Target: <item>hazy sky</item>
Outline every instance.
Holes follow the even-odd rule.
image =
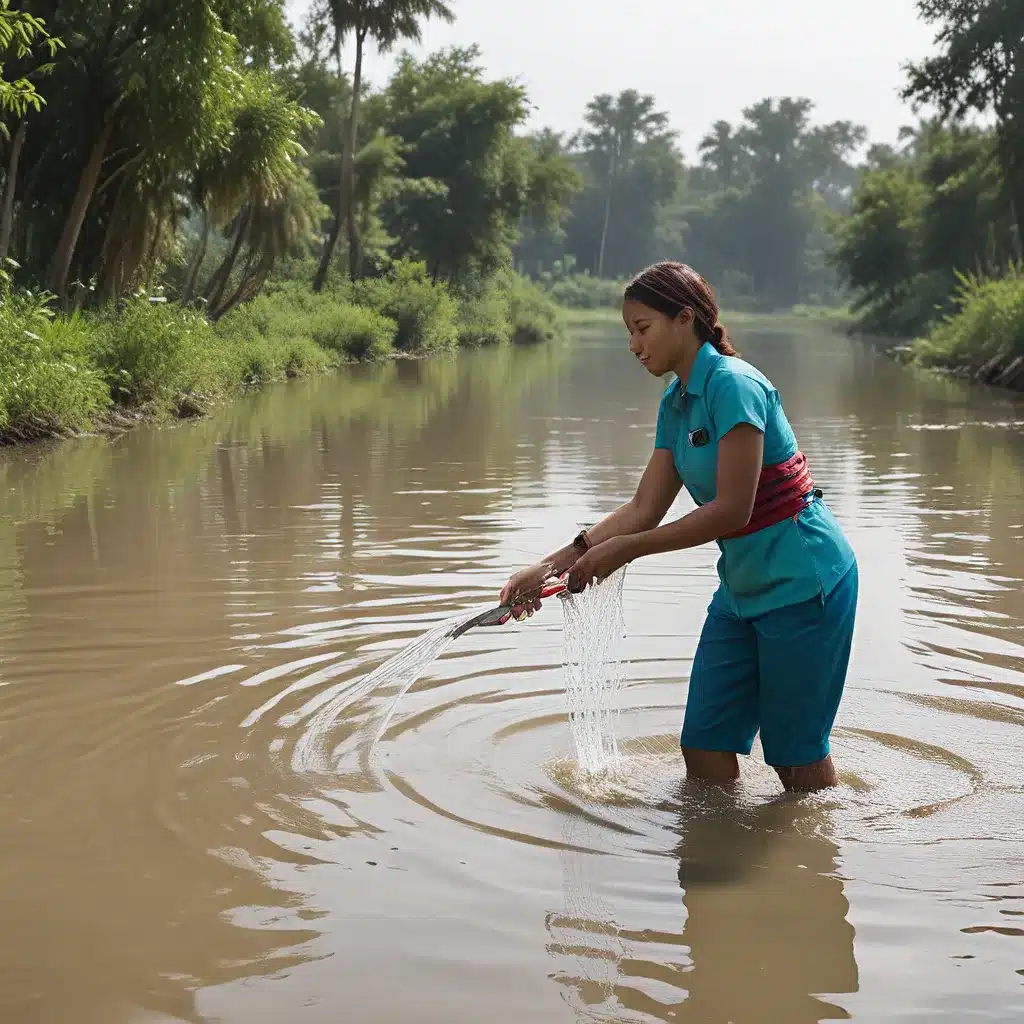
[[[700,138],[715,119],[739,120],[743,108],[766,96],[803,96],[815,101],[815,120],[851,119],[867,126],[872,141],[894,141],[899,127],[914,120],[913,111],[899,99],[903,63],[932,50],[933,29],[916,18],[914,0],[623,0],[453,0],[455,24],[427,23],[417,55],[445,46],[479,44],[483,64],[491,76],[516,78],[526,86],[535,110],[529,126],[571,131],[579,127],[584,106],[594,94],[632,87],[655,96],[660,107],[669,112],[682,149],[692,158]],[[366,73],[376,85],[385,80],[394,58],[374,55],[367,60]],[[310,0],[289,0],[296,18],[308,8]]]

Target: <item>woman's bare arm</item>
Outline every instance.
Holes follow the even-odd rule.
[[[722,438],[719,444],[715,499],[689,513],[678,520],[660,527],[647,529],[630,538],[630,560],[646,555],[699,546],[742,529],[750,522],[763,462],[763,434],[755,427],[746,423],[738,425]]]

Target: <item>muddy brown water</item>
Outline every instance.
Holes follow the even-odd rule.
[[[508,573],[628,498],[649,452],[661,385],[635,364],[615,323],[579,328],[568,345],[396,365],[272,389],[198,423],[6,454],[0,465],[0,1013],[3,1024],[153,1022],[474,1022],[671,1021],[806,1024],[817,1021],[1019,1021],[1024,1013],[1024,401],[909,372],[820,327],[771,321],[735,327],[742,349],[777,382],[816,477],[852,538],[861,561],[862,601],[849,687],[833,742],[844,786],[826,797],[786,799],[756,756],[745,762],[738,796],[695,799],[682,794],[677,741],[692,654],[715,577],[713,548],[651,559],[630,567],[625,586],[627,679],[618,731],[636,774],[621,790],[594,792],[573,769],[560,662],[561,611],[554,601],[527,624],[471,633],[453,645],[407,695],[376,749],[367,742],[388,692],[370,695],[324,729],[313,724],[325,700],[451,613],[491,599]],[[314,771],[296,753],[311,742],[329,756]]]

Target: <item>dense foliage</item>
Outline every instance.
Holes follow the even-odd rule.
[[[847,208],[855,172],[849,161],[865,132],[852,124],[813,125],[808,100],[762,101],[745,110],[739,125],[716,124],[701,144],[701,163],[688,168],[655,98],[632,91],[595,97],[582,112],[583,128],[569,139],[552,132],[523,133],[530,100],[519,83],[486,77],[475,48],[443,50],[420,61],[403,54],[390,81],[373,90],[362,79],[365,48],[387,49],[418,36],[426,19],[453,17],[442,0],[319,0],[298,33],[285,20],[283,0],[41,0],[34,8],[30,31],[7,39],[10,102],[0,103],[8,131],[0,255],[13,255],[26,282],[50,289],[65,306],[88,306],[133,295],[141,287],[163,287],[171,298],[202,307],[214,321],[259,294],[286,261],[308,260],[311,287],[321,293],[335,272],[355,280],[384,273],[393,259],[423,261],[431,278],[459,291],[475,287],[514,261],[534,278],[568,266],[600,278],[619,279],[661,256],[680,256],[701,267],[734,299],[775,307],[835,298],[837,281],[824,259],[826,214]],[[341,61],[342,43],[356,48],[351,75]]]
[[[1021,280],[1018,265],[1023,253],[1021,231],[1024,224],[1024,5],[992,0],[918,0],[920,15],[937,27],[937,51],[930,57],[909,67],[904,97],[938,106],[938,117],[904,131],[900,148],[873,146],[855,192],[852,216],[835,224],[835,266],[855,297],[853,306],[862,328],[895,336],[922,336],[913,351],[920,362],[980,370],[987,379],[996,374],[993,359],[1012,363],[1024,350]],[[971,114],[985,116],[984,124],[970,123]]]
[[[919,339],[911,349],[911,356],[918,364],[971,373],[985,381],[1024,389],[1024,264],[1014,264],[998,280],[964,276],[955,293],[955,312],[936,324],[928,336]]]
[[[343,361],[377,359],[400,353],[407,356],[514,341],[525,345],[551,340],[560,330],[560,312],[541,290],[505,270],[478,295],[456,300],[444,284],[430,281],[424,264],[396,263],[385,276],[354,282],[334,281],[319,295],[312,291],[307,280],[274,280],[252,301],[242,304],[215,322],[196,309],[170,302],[155,302],[146,294],[70,315],[58,315],[45,295],[11,292],[0,306],[0,440],[22,440],[89,428],[98,422],[130,422],[134,417],[197,416],[236,391],[332,368]]]

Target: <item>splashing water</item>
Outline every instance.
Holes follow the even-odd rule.
[[[624,567],[605,580],[579,594],[561,594],[564,619],[562,659],[572,738],[579,767],[586,775],[606,774],[621,761],[615,729],[618,715],[617,698],[624,680],[621,645],[625,633],[622,600],[625,571]]]
[[[333,695],[314,712],[294,749],[293,766],[297,772],[331,771],[329,753],[325,748],[330,729],[343,713],[357,701],[386,685],[400,684],[399,689],[393,698],[373,741],[374,747],[384,733],[398,703],[429,666],[437,660],[454,641],[453,632],[485,609],[479,607],[442,621],[363,678],[342,684]]]
[[[614,728],[618,711],[616,700],[623,681],[620,646],[625,630],[621,606],[625,568],[580,594],[559,594],[564,619],[562,659],[572,738],[579,768],[586,775],[605,775],[621,760]],[[375,748],[388,726],[400,701],[430,665],[440,658],[454,641],[453,632],[484,610],[478,607],[442,621],[363,678],[341,684],[318,701],[293,751],[293,766],[298,773],[333,770],[327,745],[331,728],[351,705],[384,686],[399,686],[383,715],[370,747]]]

